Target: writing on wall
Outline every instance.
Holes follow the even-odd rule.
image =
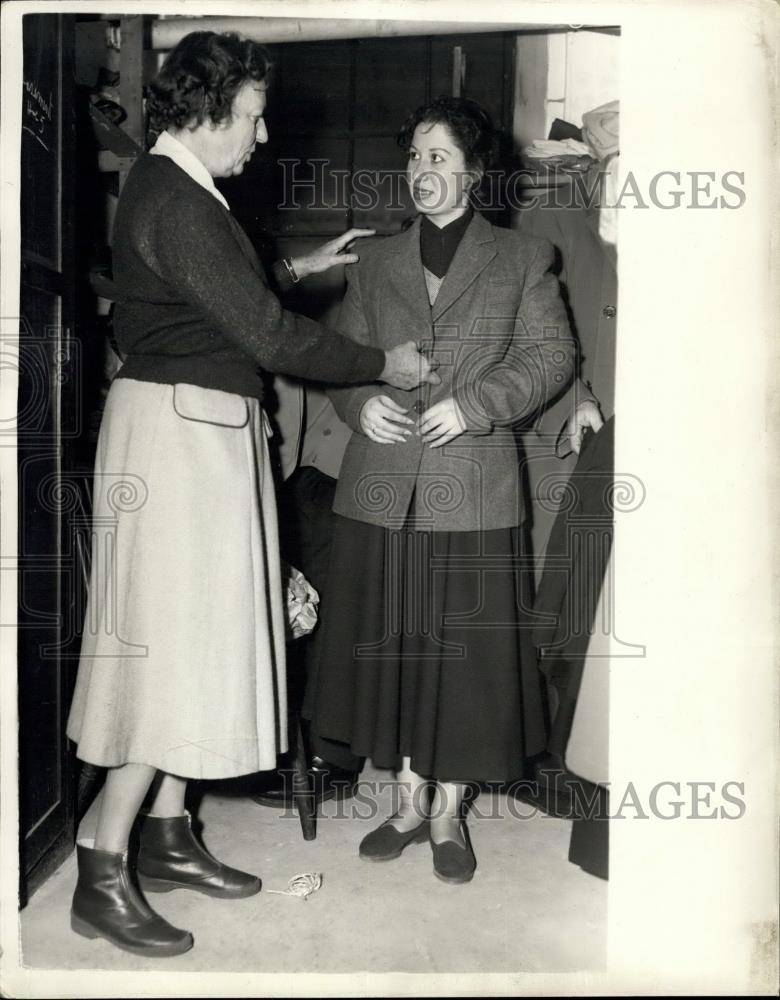
[[[51,142],[50,135],[54,118],[54,102],[51,92],[45,97],[34,82],[24,79],[24,85],[23,120],[22,129],[33,137],[47,152],[51,152]]]

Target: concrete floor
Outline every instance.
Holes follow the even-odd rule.
[[[398,861],[367,863],[357,857],[358,841],[391,811],[389,790],[380,792],[373,817],[368,793],[358,800],[324,803],[315,842],[303,842],[297,817],[257,805],[252,800],[222,789],[205,793],[199,811],[204,841],[218,858],[262,876],[263,892],[246,900],[220,901],[182,890],[150,897],[152,904],[167,920],[194,933],[195,947],[186,955],[162,960],[146,960],[121,952],[102,940],[88,941],[69,930],[69,905],[76,878],[75,853],[36,893],[21,915],[23,965],[37,969],[163,970],[261,972],[437,972],[460,973],[567,972],[603,969],[605,963],[607,884],[567,862],[570,822],[538,815],[525,820],[509,813],[505,796],[481,794],[468,826],[479,867],[471,884],[457,886],[441,883],[432,873],[430,848],[425,844],[411,845]],[[306,901],[267,892],[285,888],[290,877],[305,872],[321,872],[323,887]],[[374,782],[391,776],[367,767],[361,780]],[[82,824],[81,836],[89,836],[94,827],[94,806]],[[531,812],[528,806],[514,806],[516,812]]]

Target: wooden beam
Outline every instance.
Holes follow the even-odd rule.
[[[121,17],[120,25],[120,102],[127,115],[122,129],[143,149],[145,140],[145,125],[143,109],[143,55],[144,17],[139,15]]]
[[[496,22],[435,20],[431,21],[289,17],[232,17],[209,16],[205,17],[172,17],[153,20],[151,26],[151,47],[155,50],[170,50],[189,32],[207,30],[220,32],[235,31],[250,39],[267,44],[340,39],[393,37],[516,31],[532,28],[566,27],[557,25],[525,25],[520,19]]]

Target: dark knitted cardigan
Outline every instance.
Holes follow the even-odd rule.
[[[342,383],[372,382],[378,378],[385,363],[383,351],[362,345],[305,317],[284,310],[268,286],[266,276],[246,233],[226,208],[167,157],[142,154],[131,169],[119,200],[113,234],[114,281],[117,297],[113,324],[118,345],[126,359],[117,377],[172,384],[182,382],[262,399],[261,369],[319,381]]]

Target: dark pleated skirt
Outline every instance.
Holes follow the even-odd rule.
[[[398,768],[402,757],[410,757],[414,772],[441,781],[509,781],[524,775],[526,759],[544,750],[546,732],[541,683],[530,633],[530,602],[525,585],[526,573],[519,565],[522,552],[522,529],[515,528],[478,532],[438,532],[406,528],[391,530],[336,516],[328,589],[323,604],[318,671],[308,699],[313,731],[348,745],[355,754],[372,758],[377,767]]]

